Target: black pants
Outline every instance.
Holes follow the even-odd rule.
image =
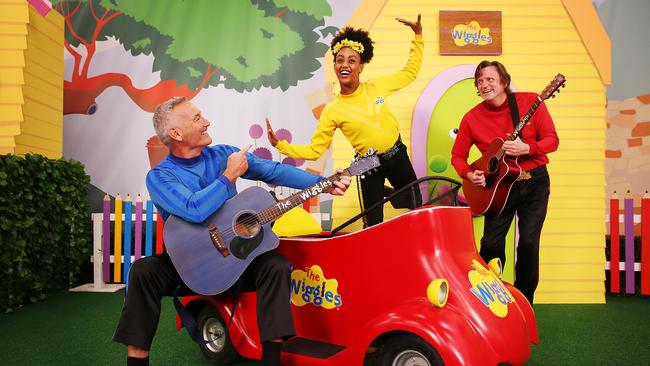
[[[500,215],[485,215],[484,232],[481,241],[480,255],[486,263],[493,258],[499,258],[505,266],[505,238],[515,214],[518,216],[518,222],[519,238],[517,248],[517,257],[515,265],[515,287],[523,293],[531,304],[533,303],[534,295],[539,279],[539,244],[541,232],[546,215],[550,191],[550,181],[546,166],[542,166],[531,170],[532,179],[514,182],[505,206]]]
[[[182,282],[168,255],[164,254],[143,258],[135,262],[130,269],[128,287],[121,315],[113,340],[127,345],[132,345],[145,349],[150,349],[160,317],[162,296],[172,295],[178,286],[185,288],[187,293],[191,293]],[[290,279],[291,265],[287,258],[278,253],[272,251],[263,254],[254,259],[235,285],[244,291],[257,291],[257,315],[261,342],[295,335],[295,331],[290,306]]]
[[[381,164],[377,171],[370,174],[366,174],[361,181],[361,185],[364,209],[368,208],[384,198],[384,183],[387,178],[395,190],[397,190],[416,180],[417,178],[408,156],[406,146],[400,143],[398,152],[394,155],[387,159],[380,155],[379,159]],[[383,207],[380,206],[367,214],[365,218],[367,227],[383,222]],[[416,201],[414,205],[411,203],[408,207],[412,209],[421,205],[422,201],[421,193],[418,186],[412,191],[405,192],[403,200],[410,202]]]

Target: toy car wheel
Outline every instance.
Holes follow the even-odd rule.
[[[236,359],[238,355],[231,342],[227,329],[226,324],[223,319],[214,307],[210,305],[206,305],[199,314],[197,321],[202,337],[209,342],[200,346],[202,352],[207,360],[216,364],[227,364]]]
[[[417,365],[424,366],[442,366],[444,364],[441,358],[434,348],[420,337],[410,334],[404,334],[391,337],[385,341],[377,352],[375,365],[380,366],[413,366]]]

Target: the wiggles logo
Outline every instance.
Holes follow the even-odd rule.
[[[455,44],[458,46],[475,45],[486,45],[492,43],[492,38],[490,35],[490,29],[486,27],[482,29],[477,21],[471,21],[467,24],[459,24],[454,27],[451,33]]]
[[[291,287],[292,293],[291,300],[294,305],[299,306],[303,306],[310,303],[328,309],[332,309],[342,305],[341,295],[337,293],[338,281],[335,279],[326,279],[321,268],[317,264],[310,267],[306,267],[305,271],[301,270],[293,270],[291,276]]]
[[[514,301],[512,296],[507,289],[494,273],[483,267],[478,261],[474,260],[472,265],[475,270],[468,271],[468,277],[472,286],[469,291],[473,294],[496,315],[500,317],[505,317],[508,312],[508,304]]]

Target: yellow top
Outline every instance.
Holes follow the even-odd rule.
[[[423,57],[423,40],[422,35],[416,35],[412,43],[408,60],[404,68],[390,76],[377,78],[365,83],[361,83],[354,93],[347,95],[337,94],[335,99],[324,108],[316,131],[309,144],[304,145],[290,144],[285,140],[278,141],[277,147],[280,152],[290,157],[312,160],[318,159],[330,144],[335,130],[339,128],[357,152],[364,154],[370,147],[382,154],[394,145],[399,135],[398,122],[388,109],[386,98],[396,91],[406,86],[416,79],[419,72]]]

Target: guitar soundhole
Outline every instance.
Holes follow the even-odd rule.
[[[255,214],[251,213],[244,213],[236,218],[234,228],[235,234],[239,237],[248,239],[254,237],[260,232],[261,226]]]
[[[499,168],[499,160],[495,157],[493,157],[489,159],[488,166],[488,174],[494,174],[498,172]]]

